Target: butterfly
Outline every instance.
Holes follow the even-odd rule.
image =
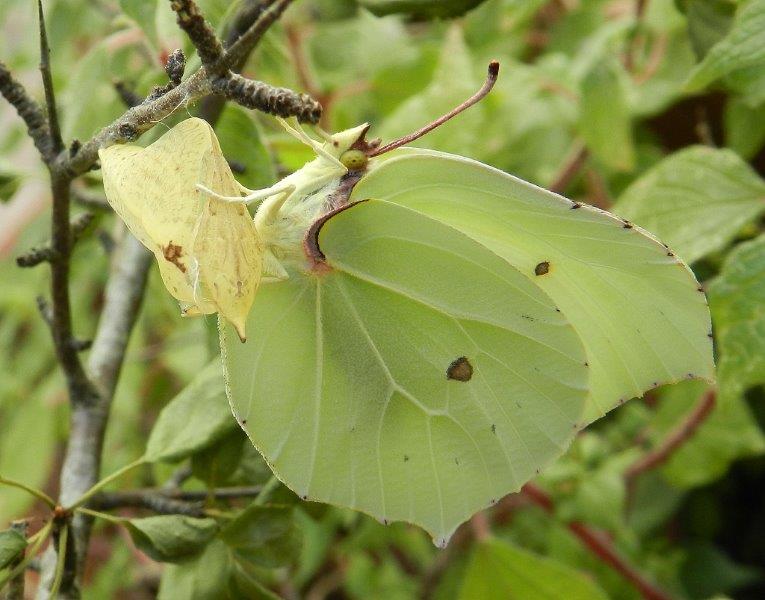
[[[301,497],[364,511],[385,523],[401,520],[421,525],[443,547],[460,522],[519,488],[564,452],[578,431],[616,406],[656,386],[689,378],[714,378],[707,300],[688,266],[650,233],[605,211],[564,198],[474,160],[456,155],[404,146],[480,100],[497,80],[498,64],[491,63],[485,84],[472,98],[429,125],[388,145],[366,140],[367,124],[331,135],[317,128],[318,141],[299,126],[281,123],[317,155],[302,168],[265,190],[246,190],[235,182],[216,144],[206,141],[206,165],[192,180],[184,165],[183,198],[167,187],[167,177],[144,175],[153,212],[113,202],[119,215],[144,211],[141,220],[162,217],[162,237],[143,230],[163,269],[179,279],[163,251],[171,235],[186,244],[196,265],[175,297],[199,312],[220,311],[221,348],[229,398],[235,417],[278,477]],[[210,281],[255,282],[234,311],[229,308],[234,289]],[[195,119],[174,143],[185,149],[190,130],[213,133]],[[161,143],[164,137],[144,151],[120,149],[124,164]],[[156,158],[154,169],[178,168],[178,158]],[[257,203],[254,221],[237,211],[245,203]],[[174,198],[163,207],[157,187],[164,181],[163,194]],[[245,329],[254,333],[245,345],[238,341]],[[211,233],[227,226],[231,229],[216,240]]]

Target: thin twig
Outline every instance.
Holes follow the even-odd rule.
[[[57,357],[66,378],[70,400],[75,404],[89,404],[95,401],[98,395],[87,377],[77,352],[72,343],[74,338],[72,325],[69,289],[69,280],[70,258],[73,238],[69,221],[70,205],[70,180],[54,167],[50,167],[52,193],[51,246],[54,255],[51,261],[51,330]]]
[[[56,506],[55,501],[49,496],[43,492],[16,480],[10,479],[0,476],[0,485],[2,485],[16,488],[24,491],[46,504],[50,509]]]
[[[185,481],[189,479],[194,474],[190,464],[186,463],[179,466],[173,472],[163,484],[161,488],[163,492],[173,492],[178,491]]]
[[[586,169],[584,174],[587,193],[587,200],[592,205],[602,209],[607,210],[612,206],[613,202],[608,191],[606,182],[599,172],[594,168],[591,167]]]
[[[103,493],[93,498],[89,504],[89,506],[98,510],[110,510],[116,508],[143,508],[158,514],[176,514],[197,517],[202,517],[206,515],[203,502],[190,502],[177,500],[158,493],[135,492]]]
[[[258,44],[265,33],[275,21],[279,19],[284,12],[294,0],[277,0],[264,9],[254,22],[228,49],[223,59],[221,67],[225,67],[233,71],[237,71],[241,69],[254,48]]]
[[[97,494],[88,505],[99,510],[106,510],[129,507],[144,508],[160,514],[183,514],[191,516],[205,516],[204,502],[210,498],[214,498],[219,500],[258,497],[263,490],[263,486],[249,486],[245,487],[236,487],[187,491],[156,488],[112,492]]]
[[[135,90],[122,80],[113,81],[113,86],[125,106],[131,108],[139,105],[145,100],[142,96],[135,92]]]
[[[564,193],[568,186],[584,165],[589,155],[587,148],[583,143],[579,142],[575,146],[559,170],[548,187],[550,191],[560,194]]]
[[[94,210],[111,212],[112,209],[103,193],[96,192],[82,185],[77,185],[72,188],[72,200],[76,203],[84,207]]]
[[[62,150],[63,146],[55,98],[50,61],[50,52],[42,4],[42,0],[38,0],[38,22],[40,42],[40,63],[39,67],[43,84],[47,111],[47,116],[51,139],[52,153],[57,154]]]
[[[176,13],[178,26],[186,33],[196,49],[201,61],[209,74],[223,75],[227,69],[224,65],[221,70],[221,60],[224,54],[223,46],[211,25],[206,21],[199,8],[193,0],[171,0],[171,8]]]
[[[46,262],[51,262],[55,256],[51,246],[43,246],[41,247],[34,247],[20,255],[16,257],[16,265],[22,268],[30,268]]]
[[[16,258],[17,266],[27,268],[35,266],[44,262],[51,262],[57,258],[55,251],[49,241],[40,247],[35,247]],[[85,212],[76,216],[70,223],[72,246],[80,239],[94,218],[93,213]]]
[[[261,16],[268,5],[272,4],[274,0],[246,0],[242,5],[228,26],[223,43],[224,48],[230,48]],[[211,94],[202,99],[199,109],[199,117],[207,121],[214,127],[220,117],[226,102],[225,98],[218,94]],[[235,73],[239,73],[244,66],[245,60],[241,59],[234,64],[229,65],[230,70]]]
[[[623,557],[605,535],[580,522],[572,522],[567,524],[568,529],[596,556],[615,570],[631,583],[646,600],[671,600],[671,596],[642,574]],[[526,483],[521,492],[528,497],[532,502],[550,514],[554,514],[554,504],[552,498],[543,490],[532,483]]]
[[[0,62],[0,93],[15,109],[26,125],[28,134],[45,162],[49,162],[53,158],[52,143],[48,123],[39,104],[29,95],[21,84],[13,78],[10,72],[4,63]]]
[[[711,414],[716,404],[716,390],[710,389],[704,394],[684,420],[665,437],[657,447],[644,455],[629,467],[624,475],[627,482],[631,482],[644,472],[654,469],[662,465],[684,444],[691,438]]]

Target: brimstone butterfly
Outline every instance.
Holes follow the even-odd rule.
[[[565,450],[578,430],[624,401],[662,383],[713,376],[709,313],[704,295],[689,268],[650,234],[601,210],[570,201],[473,160],[430,150],[399,148],[476,101],[491,89],[498,65],[492,64],[487,82],[476,96],[429,126],[387,146],[365,141],[367,124],[315,141],[299,128],[286,127],[315,150],[318,157],[266,191],[239,190],[207,125],[195,119],[183,122],[146,150],[123,147],[102,152],[105,186],[113,206],[157,256],[166,282],[176,282],[175,297],[205,313],[217,309],[243,337],[242,309],[255,298],[245,325],[252,339],[241,345],[221,319],[221,344],[229,397],[234,415],[280,479],[303,498],[359,509],[385,522],[404,520],[424,527],[441,546],[463,520],[521,486]],[[171,235],[189,247],[198,277],[180,283],[164,251]],[[250,230],[235,208],[244,201],[262,201]],[[232,227],[215,245],[202,205],[216,210],[215,230]],[[209,141],[181,166],[177,149],[198,145],[202,131]],[[232,311],[238,281],[254,283]],[[140,159],[156,147],[153,167]],[[170,136],[176,149],[159,146]],[[180,175],[170,179],[166,171],[179,168]],[[140,190],[152,204],[135,198]],[[265,284],[253,295],[262,274]]]

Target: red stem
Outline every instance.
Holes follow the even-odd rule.
[[[629,581],[640,593],[647,600],[671,600],[671,596],[650,581],[634,567],[620,554],[611,541],[602,533],[581,522],[572,522],[567,524],[568,529],[583,543],[585,547]],[[533,502],[550,514],[554,513],[554,504],[552,498],[542,489],[531,483],[527,483],[521,491]]]
[[[624,476],[628,483],[632,482],[636,477],[665,463],[677,449],[693,436],[698,429],[709,416],[716,405],[716,389],[710,389],[703,396],[688,416],[673,430],[667,436],[655,449],[647,453],[628,468]]]

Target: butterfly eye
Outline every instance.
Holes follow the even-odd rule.
[[[359,150],[348,150],[341,155],[339,161],[346,167],[351,170],[358,170],[364,168],[368,161],[367,155],[363,152]]]

